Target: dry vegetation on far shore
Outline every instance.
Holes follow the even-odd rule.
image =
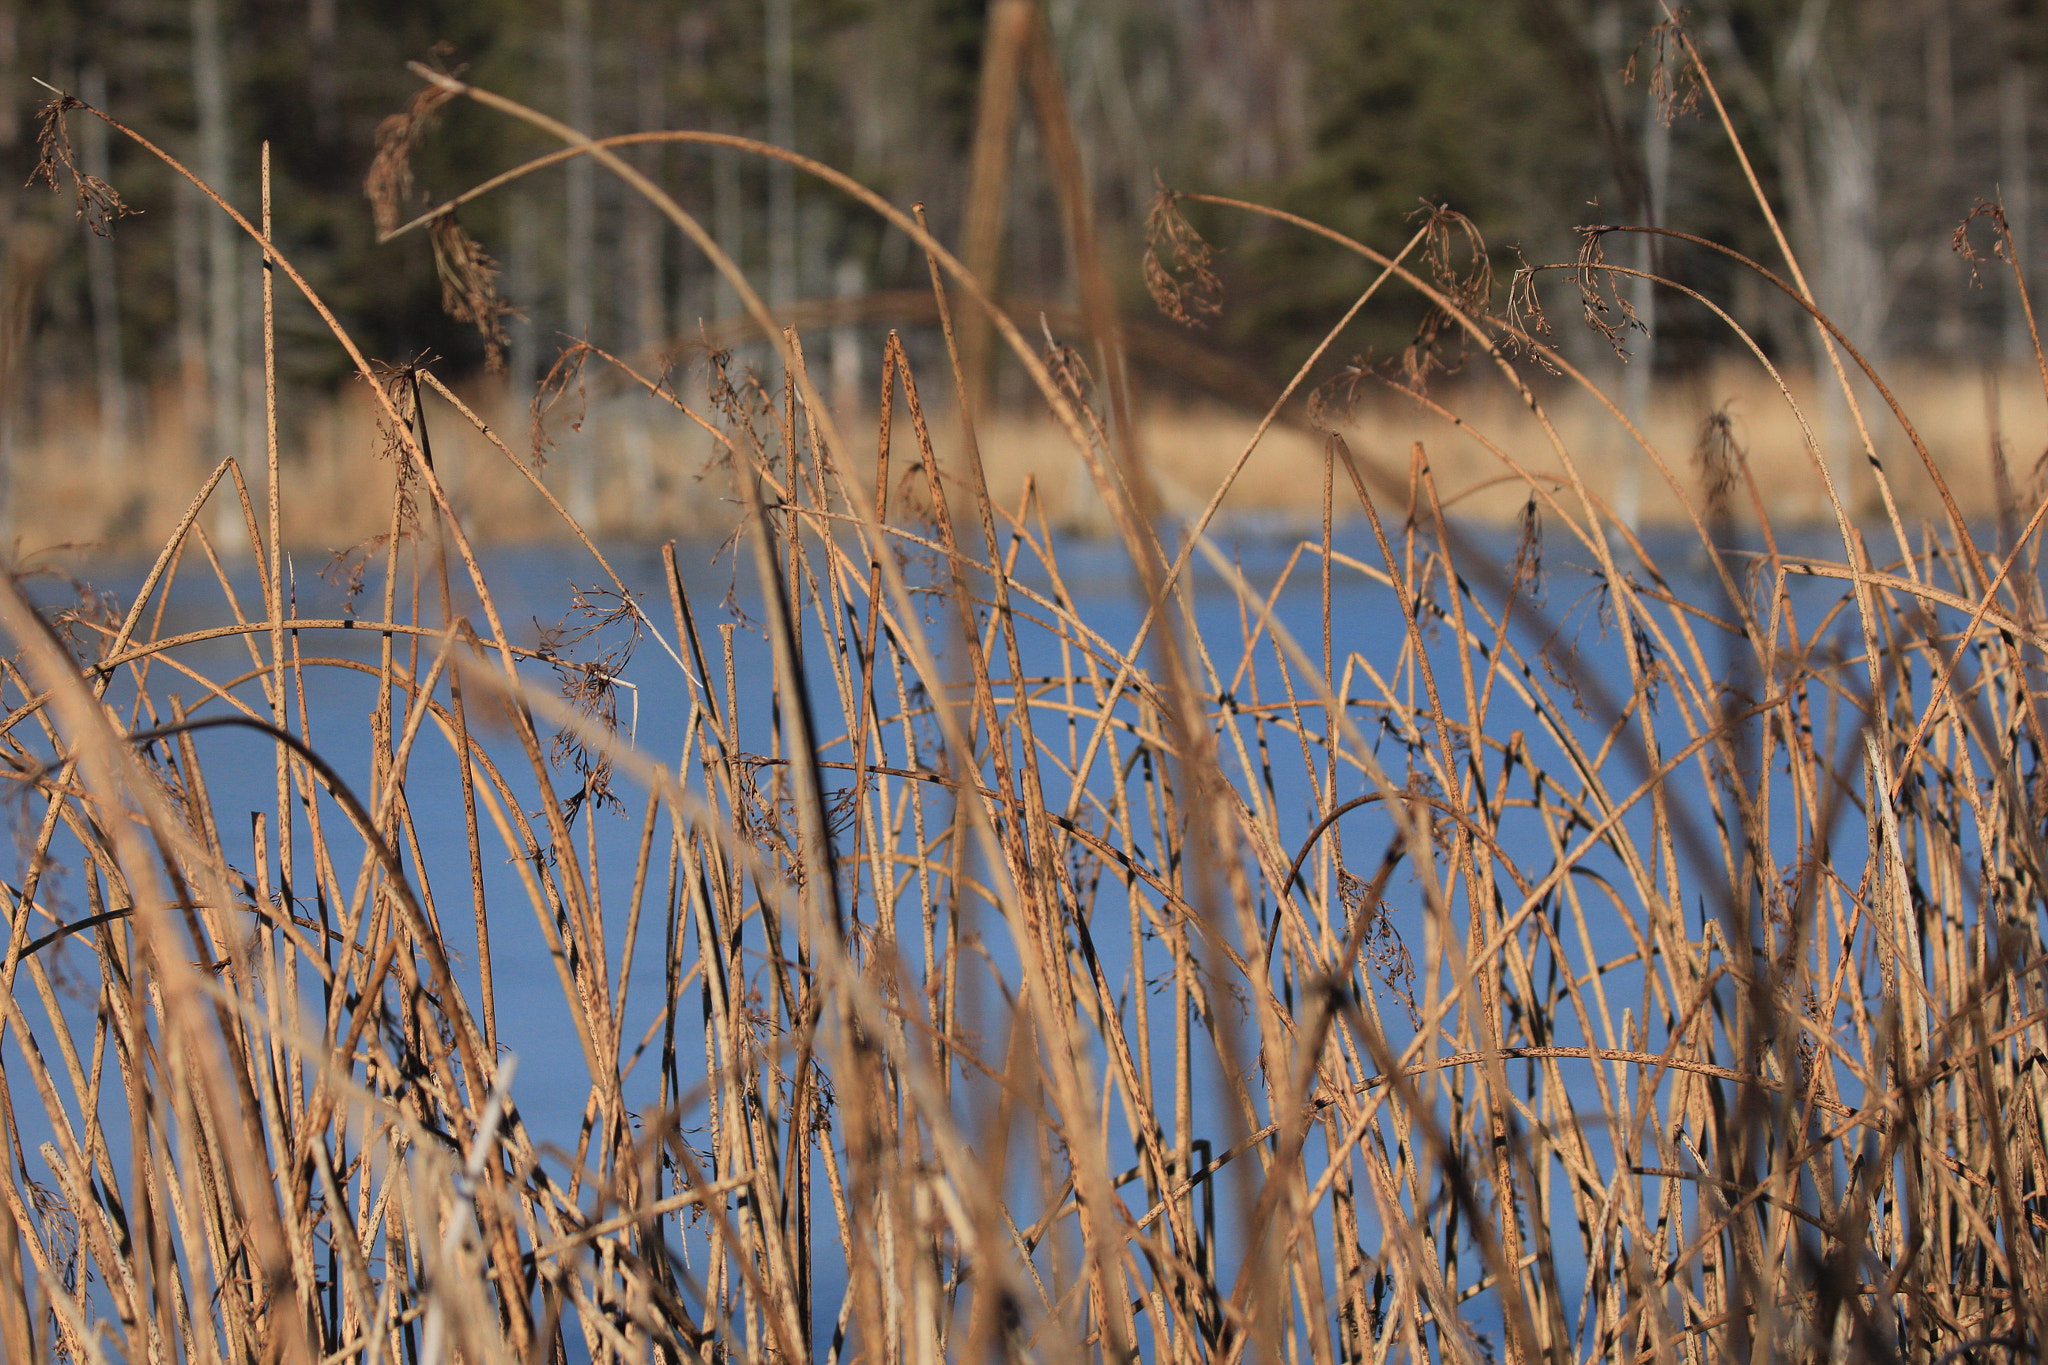
[[[1680,483],[1676,493],[1606,408],[1556,380],[1537,387],[1592,493],[1616,513],[1648,529],[1683,527],[1683,498],[1698,501],[1705,478],[1691,456],[1709,416],[1726,413],[1775,520],[1786,526],[1829,520],[1828,502],[1796,419],[1768,377],[1732,366],[1664,384],[1639,427]],[[78,565],[109,555],[133,559],[160,544],[213,464],[196,442],[192,416],[175,392],[154,395],[141,436],[123,451],[92,420],[89,392],[49,407],[79,415],[17,449],[11,475],[15,506],[38,510],[14,529],[18,554],[62,550],[56,562]],[[584,528],[604,542],[725,537],[744,516],[716,468],[721,449],[700,431],[677,429],[660,404],[609,381],[593,388],[582,433],[560,412],[549,426],[548,482],[565,501],[577,494],[576,462],[596,457],[595,498],[577,511]],[[1423,442],[1455,516],[1501,526],[1520,516],[1527,492],[1486,443],[1498,444],[1539,476],[1562,476],[1520,398],[1480,378],[1438,382],[1430,395],[1484,441],[1398,392],[1369,393],[1338,427],[1364,464],[1403,479],[1414,442]],[[1964,516],[1987,526],[1999,513],[1998,455],[2015,499],[2032,489],[2048,438],[2033,370],[1955,371],[1905,366],[1887,376],[1945,472]],[[279,458],[299,494],[284,507],[283,542],[298,552],[337,552],[385,532],[388,519],[380,507],[398,466],[373,458],[383,447],[374,399],[357,386],[294,406]],[[1015,510],[1029,481],[1054,527],[1093,537],[1115,533],[1067,436],[1047,417],[1001,413],[978,424],[982,459],[994,499]],[[1139,437],[1168,519],[1197,513],[1257,431],[1259,415],[1222,404],[1148,406]],[[451,495],[481,542],[502,545],[563,538],[557,513],[523,481],[502,477],[507,454],[459,419],[436,434],[435,456]],[[1299,420],[1278,422],[1260,439],[1247,476],[1234,483],[1223,509],[1280,529],[1311,527],[1320,516],[1322,437]],[[1863,516],[1882,514],[1843,410],[1797,370],[1789,386],[1849,477],[1854,509]],[[522,458],[533,448],[531,407],[489,376],[466,387],[465,399]],[[1903,511],[1912,517],[1943,516],[1941,503],[1902,437],[1888,427],[1875,433]],[[942,463],[963,499],[956,431],[943,413],[935,418]],[[873,398],[853,403],[840,394],[839,418],[848,431],[873,429]],[[1732,509],[1738,520],[1753,523],[1756,509],[1744,502]],[[241,548],[231,523],[223,545]]]

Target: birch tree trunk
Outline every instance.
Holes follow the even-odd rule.
[[[766,94],[769,118],[768,141],[779,147],[795,149],[794,23],[791,0],[766,0],[765,24],[766,56]],[[797,297],[798,291],[794,169],[777,160],[769,164],[769,303],[786,304]]]
[[[505,430],[527,440],[531,421],[531,405],[539,375],[539,346],[538,323],[524,307],[507,319],[509,338]],[[528,202],[510,214],[510,226],[504,266],[505,294],[519,304],[534,298],[538,288],[535,260],[538,249],[535,205]]]
[[[578,156],[567,163],[565,294],[566,325],[570,336],[580,341],[591,340],[594,306],[592,283],[596,220],[595,166],[588,156]],[[563,0],[563,48],[566,85],[566,114],[568,123],[582,133],[593,134],[592,62],[589,0]],[[568,470],[567,506],[571,516],[588,528],[595,516],[599,481],[594,444],[575,431],[560,433]]]
[[[840,306],[838,319],[831,333],[829,362],[833,405],[842,413],[849,414],[858,411],[863,397],[861,329],[854,319],[861,298],[866,292],[866,269],[859,259],[850,256],[841,259],[834,272],[835,294]]]
[[[86,231],[86,244],[89,302],[92,316],[101,431],[101,459],[106,466],[117,467],[125,460],[128,425],[127,389],[124,374],[119,313],[115,242]],[[82,163],[86,173],[110,182],[107,126],[95,117],[79,120]],[[96,108],[108,107],[104,68],[92,63],[80,73],[80,96]]]
[[[244,401],[238,268],[241,263],[234,222],[212,205],[204,206],[206,341],[208,404],[204,448],[209,460],[244,456]],[[192,0],[190,11],[193,81],[199,128],[198,174],[221,198],[233,202],[225,46],[219,0]],[[239,547],[245,539],[239,510],[221,498],[213,524],[220,547]]]
[[[575,157],[567,163],[565,294],[565,321],[571,336],[587,341],[593,321],[592,279],[595,231],[595,166],[589,157]],[[563,0],[563,40],[566,118],[571,127],[587,134],[592,133],[592,63],[589,0]]]
[[[1657,350],[1658,289],[1649,278],[1638,278],[1634,283],[1631,304],[1644,330],[1630,340],[1631,355],[1624,379],[1624,401],[1631,418],[1640,429],[1645,429],[1655,397],[1655,369]],[[1643,160],[1649,201],[1641,206],[1645,226],[1663,227],[1669,190],[1672,158],[1670,126],[1655,94],[1646,92],[1642,141]],[[1614,497],[1616,514],[1626,526],[1637,526],[1641,511],[1643,460],[1640,450],[1625,449],[1618,468]],[[1635,237],[1636,255],[1634,267],[1647,275],[1658,273],[1662,255],[1656,237],[1641,233]]]
[[[706,110],[699,101],[711,35],[710,21],[699,12],[683,16],[675,25],[671,72],[677,88],[692,92],[691,101],[676,112],[678,126],[707,126]],[[678,251],[673,268],[673,324],[683,344],[700,339],[700,327],[719,307],[710,295],[709,272],[694,249]],[[714,154],[692,162],[692,184],[702,184],[701,175],[718,176],[718,166],[731,158]],[[714,202],[710,227],[729,251],[738,244],[724,236],[725,225],[717,217]]]
[[[665,344],[669,330],[664,279],[662,224],[652,206],[639,194],[624,195],[621,250],[624,268],[619,277],[624,289],[619,316],[630,323],[632,348],[644,357]],[[666,50],[659,32],[643,32],[635,36],[633,51],[636,130],[649,131],[663,127],[666,119],[664,77]],[[638,149],[635,155],[639,170],[659,181],[662,157],[659,145]]]
[[[1954,43],[1949,0],[1929,0],[1926,19],[1925,76],[1926,119],[1929,142],[1928,179],[1942,201],[1968,202],[1958,196]],[[1951,288],[1938,291],[1935,306],[1934,339],[1937,354],[1947,357],[1955,356],[1964,345],[1964,321],[1959,290]]]
[[[1999,189],[2013,245],[2023,276],[2030,276],[2032,207],[2030,155],[2030,117],[2027,72],[2018,62],[2008,60],[2001,70],[1999,88],[2000,156]],[[2002,313],[2002,337],[2005,360],[2014,365],[2032,360],[2030,332],[2021,300],[2016,293],[2007,292]]]
[[[1807,0],[1778,63],[1775,107],[1779,160],[1792,212],[1793,236],[1817,306],[1873,361],[1880,350],[1889,290],[1886,261],[1878,238],[1877,121],[1866,85],[1846,89],[1834,58],[1854,63],[1827,38],[1828,0]],[[1817,326],[1804,325],[1822,420],[1817,433],[1829,474],[1848,514],[1855,516],[1864,484],[1846,399],[1839,389],[1828,353],[1828,343]]]
[[[56,246],[52,229],[40,221],[29,219],[10,224],[4,240],[4,265],[0,265],[0,534],[11,542],[23,523],[15,508],[14,455],[26,424],[32,369],[29,347],[32,334],[31,323]]]

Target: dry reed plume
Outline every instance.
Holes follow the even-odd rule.
[[[2012,484],[1995,552],[1961,518],[1912,528],[1892,509],[1868,542],[1833,486],[1838,557],[1792,554],[1757,500],[1753,549],[1734,548],[1751,481],[1725,425],[1702,435],[1708,498],[1643,446],[1688,511],[1698,567],[1668,575],[1573,477],[1526,476],[1525,530],[1507,566],[1451,522],[1424,448],[1390,488],[1329,437],[1321,529],[1286,564],[1320,596],[1320,637],[1299,638],[1204,534],[1224,491],[1187,527],[1166,531],[1130,424],[1110,289],[1045,83],[1057,74],[1024,52],[1083,285],[1081,347],[1031,343],[921,223],[830,168],[727,134],[659,134],[722,154],[776,157],[865,203],[926,253],[956,389],[972,390],[954,314],[1026,371],[1085,463],[1123,543],[1143,625],[1114,636],[1069,587],[1040,509],[988,496],[972,427],[934,434],[902,345],[884,350],[875,447],[841,429],[788,334],[692,216],[603,142],[442,73],[388,130],[379,223],[432,230],[450,305],[492,337],[503,315],[488,256],[453,225],[461,201],[573,155],[591,156],[658,207],[724,273],[777,350],[769,384],[717,370],[708,404],[629,374],[725,448],[755,617],[714,624],[669,549],[664,606],[611,574],[539,648],[518,649],[432,463],[432,431],[478,420],[429,369],[378,372],[326,318],[377,396],[400,484],[354,620],[301,619],[277,546],[281,484],[223,459],[127,608],[38,612],[14,579],[0,585],[7,757],[21,850],[6,961],[0,1335],[8,1360],[261,1361],[1428,1361],[1989,1360],[2035,1355],[2048,1327],[2048,951],[2040,932],[2048,743],[2037,688],[2048,632],[2035,565],[2048,499]],[[1433,214],[1394,257],[1302,222],[1371,266],[1354,315],[1386,287],[1423,292],[1438,345],[1459,337],[1511,387],[1528,364],[1569,370],[1527,310],[1500,317],[1457,219]],[[463,98],[533,124],[566,148],[403,223],[407,151],[437,106]],[[1148,279],[1186,316],[1213,306],[1208,257],[1165,194]],[[513,1073],[507,1012],[572,1033],[585,1075]],[[211,498],[241,511],[261,600],[237,601],[199,513]],[[214,628],[165,634],[164,601],[202,562],[230,605]],[[226,731],[263,745],[267,808],[230,807]],[[1620,317],[1598,228],[1573,271],[1600,326]],[[679,753],[635,749],[619,715],[632,700],[675,721]],[[1543,559],[1589,562],[1594,599],[1550,602]],[[520,1105],[583,1096],[575,1134],[537,1133]],[[1676,85],[1720,106],[1682,31],[1669,30]],[[367,714],[317,700],[327,673],[368,678]],[[1235,595],[1233,630],[1195,608],[1198,570]],[[1425,343],[1386,382],[1432,405]],[[68,117],[103,114],[57,100],[43,142],[55,179]],[[547,987],[505,973],[516,942],[545,963]],[[1824,327],[1788,247],[1781,287]],[[1347,554],[1332,525],[1363,516],[1373,551]],[[319,302],[266,238],[266,272]],[[111,219],[112,192],[80,182],[87,211]],[[503,443],[506,479],[541,479]]]

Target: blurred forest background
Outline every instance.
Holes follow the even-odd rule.
[[[1650,0],[1049,0],[1031,8],[1058,63],[1105,244],[1151,392],[1184,402],[1262,405],[1363,285],[1362,265],[1301,233],[1241,217],[1196,215],[1221,250],[1225,311],[1203,330],[1172,327],[1146,301],[1137,262],[1155,184],[1241,196],[1296,211],[1392,251],[1425,200],[1469,214],[1494,252],[1501,292],[1514,266],[1571,260],[1579,223],[1667,224],[1723,242],[1783,269],[1719,127],[1698,114],[1658,118],[1643,41],[1662,11]],[[898,202],[925,201],[943,239],[962,240],[994,6],[979,0],[352,0],[3,0],[0,20],[0,159],[21,183],[34,163],[40,80],[75,93],[161,143],[254,217],[260,143],[271,143],[277,238],[372,354],[388,362],[431,356],[442,373],[488,387],[476,331],[448,320],[424,236],[377,245],[362,187],[378,127],[419,88],[404,62],[430,59],[597,134],[691,126],[758,136],[836,164]],[[1688,16],[1825,308],[1874,356],[1947,374],[2031,360],[2025,319],[2005,278],[1974,291],[1950,235],[1979,198],[2001,197],[2028,268],[2048,245],[2048,11],[2034,0],[1706,0]],[[102,241],[74,219],[71,197],[23,187],[5,198],[0,453],[14,469],[6,504],[17,534],[30,461],[72,465],[108,485],[179,450],[261,452],[259,256],[222,214],[97,119],[72,118],[82,160],[139,212]],[[463,210],[462,222],[501,263],[514,323],[506,392],[527,393],[571,337],[686,368],[694,346],[745,341],[733,298],[654,212],[584,160],[528,178]],[[776,305],[828,332],[838,391],[860,396],[886,327],[930,330],[923,264],[906,242],[829,192],[753,159],[689,147],[630,153],[700,216]],[[1053,186],[1027,108],[1008,137],[1007,221],[984,256],[1026,323],[1075,299]],[[1611,243],[1722,301],[1786,365],[1811,365],[1811,328],[1755,277],[1701,251],[1650,251],[1640,237]],[[443,198],[547,148],[525,128],[458,101],[419,158],[423,193]],[[1729,338],[1702,308],[1635,291],[1654,333],[1612,377],[1631,405],[1728,352]],[[278,314],[288,461],[320,445],[306,428],[350,387],[343,355],[291,299]],[[1398,355],[1417,316],[1396,301],[1361,321],[1330,359]],[[1544,284],[1567,352],[1590,367],[1604,363],[1559,273]],[[147,489],[93,523],[92,534],[116,543],[156,515]],[[1017,377],[996,377],[996,399],[1022,400]]]

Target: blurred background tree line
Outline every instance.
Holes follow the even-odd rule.
[[[1579,223],[1652,221],[1717,239],[1783,269],[1719,128],[1698,112],[1659,117],[1642,40],[1662,13],[1651,0],[1048,0],[1039,10],[1065,91],[1109,258],[1166,384],[1252,402],[1270,394],[1365,279],[1362,264],[1299,232],[1217,213],[1196,216],[1221,249],[1225,311],[1203,331],[1177,334],[1149,309],[1136,267],[1155,183],[1242,196],[1297,211],[1390,251],[1407,238],[1418,205],[1443,202],[1473,218],[1498,268],[1571,260]],[[277,238],[372,353],[393,362],[430,354],[455,373],[482,367],[477,335],[445,317],[428,245],[418,234],[378,246],[361,188],[379,125],[419,88],[404,62],[431,58],[595,133],[692,126],[761,136],[840,166],[898,202],[925,201],[943,239],[961,239],[993,8],[984,0],[41,0],[0,2],[0,148],[21,182],[33,164],[41,79],[83,97],[163,144],[253,217],[261,141],[271,144]],[[2048,97],[2048,17],[2037,0],[1704,0],[1688,17],[1825,307],[1872,352],[1968,366],[2028,354],[2025,319],[2000,275],[1973,292],[1950,235],[1978,197],[2002,197],[2024,261],[2048,247],[2041,116]],[[10,430],[92,414],[113,441],[139,438],[153,394],[209,394],[215,445],[244,449],[255,438],[258,256],[223,216],[96,119],[72,119],[82,161],[136,208],[112,244],[90,238],[65,197],[26,187],[7,199],[0,374]],[[530,385],[572,335],[644,355],[730,338],[736,302],[651,210],[585,161],[531,177],[464,210],[463,223],[498,259],[514,306],[511,380]],[[824,189],[743,155],[647,146],[630,154],[703,219],[772,300],[852,328],[909,324],[925,268],[906,242]],[[1074,298],[1054,187],[1029,113],[1015,119],[999,264],[1001,290],[1034,309]],[[1609,245],[1616,263],[1654,265],[1719,299],[1775,353],[1804,362],[1810,329],[1767,286],[1708,253],[1633,239]],[[522,127],[461,103],[449,108],[418,160],[424,191],[443,197],[547,148]],[[1701,308],[1634,291],[1657,337],[1626,382],[1699,363],[1727,339]],[[302,389],[337,386],[343,361],[302,306],[280,309],[282,374]],[[1397,355],[1413,320],[1392,308],[1363,323],[1341,352]],[[1578,312],[1560,274],[1544,286],[1560,325]],[[1600,349],[1575,323],[1558,332],[1580,357]]]

